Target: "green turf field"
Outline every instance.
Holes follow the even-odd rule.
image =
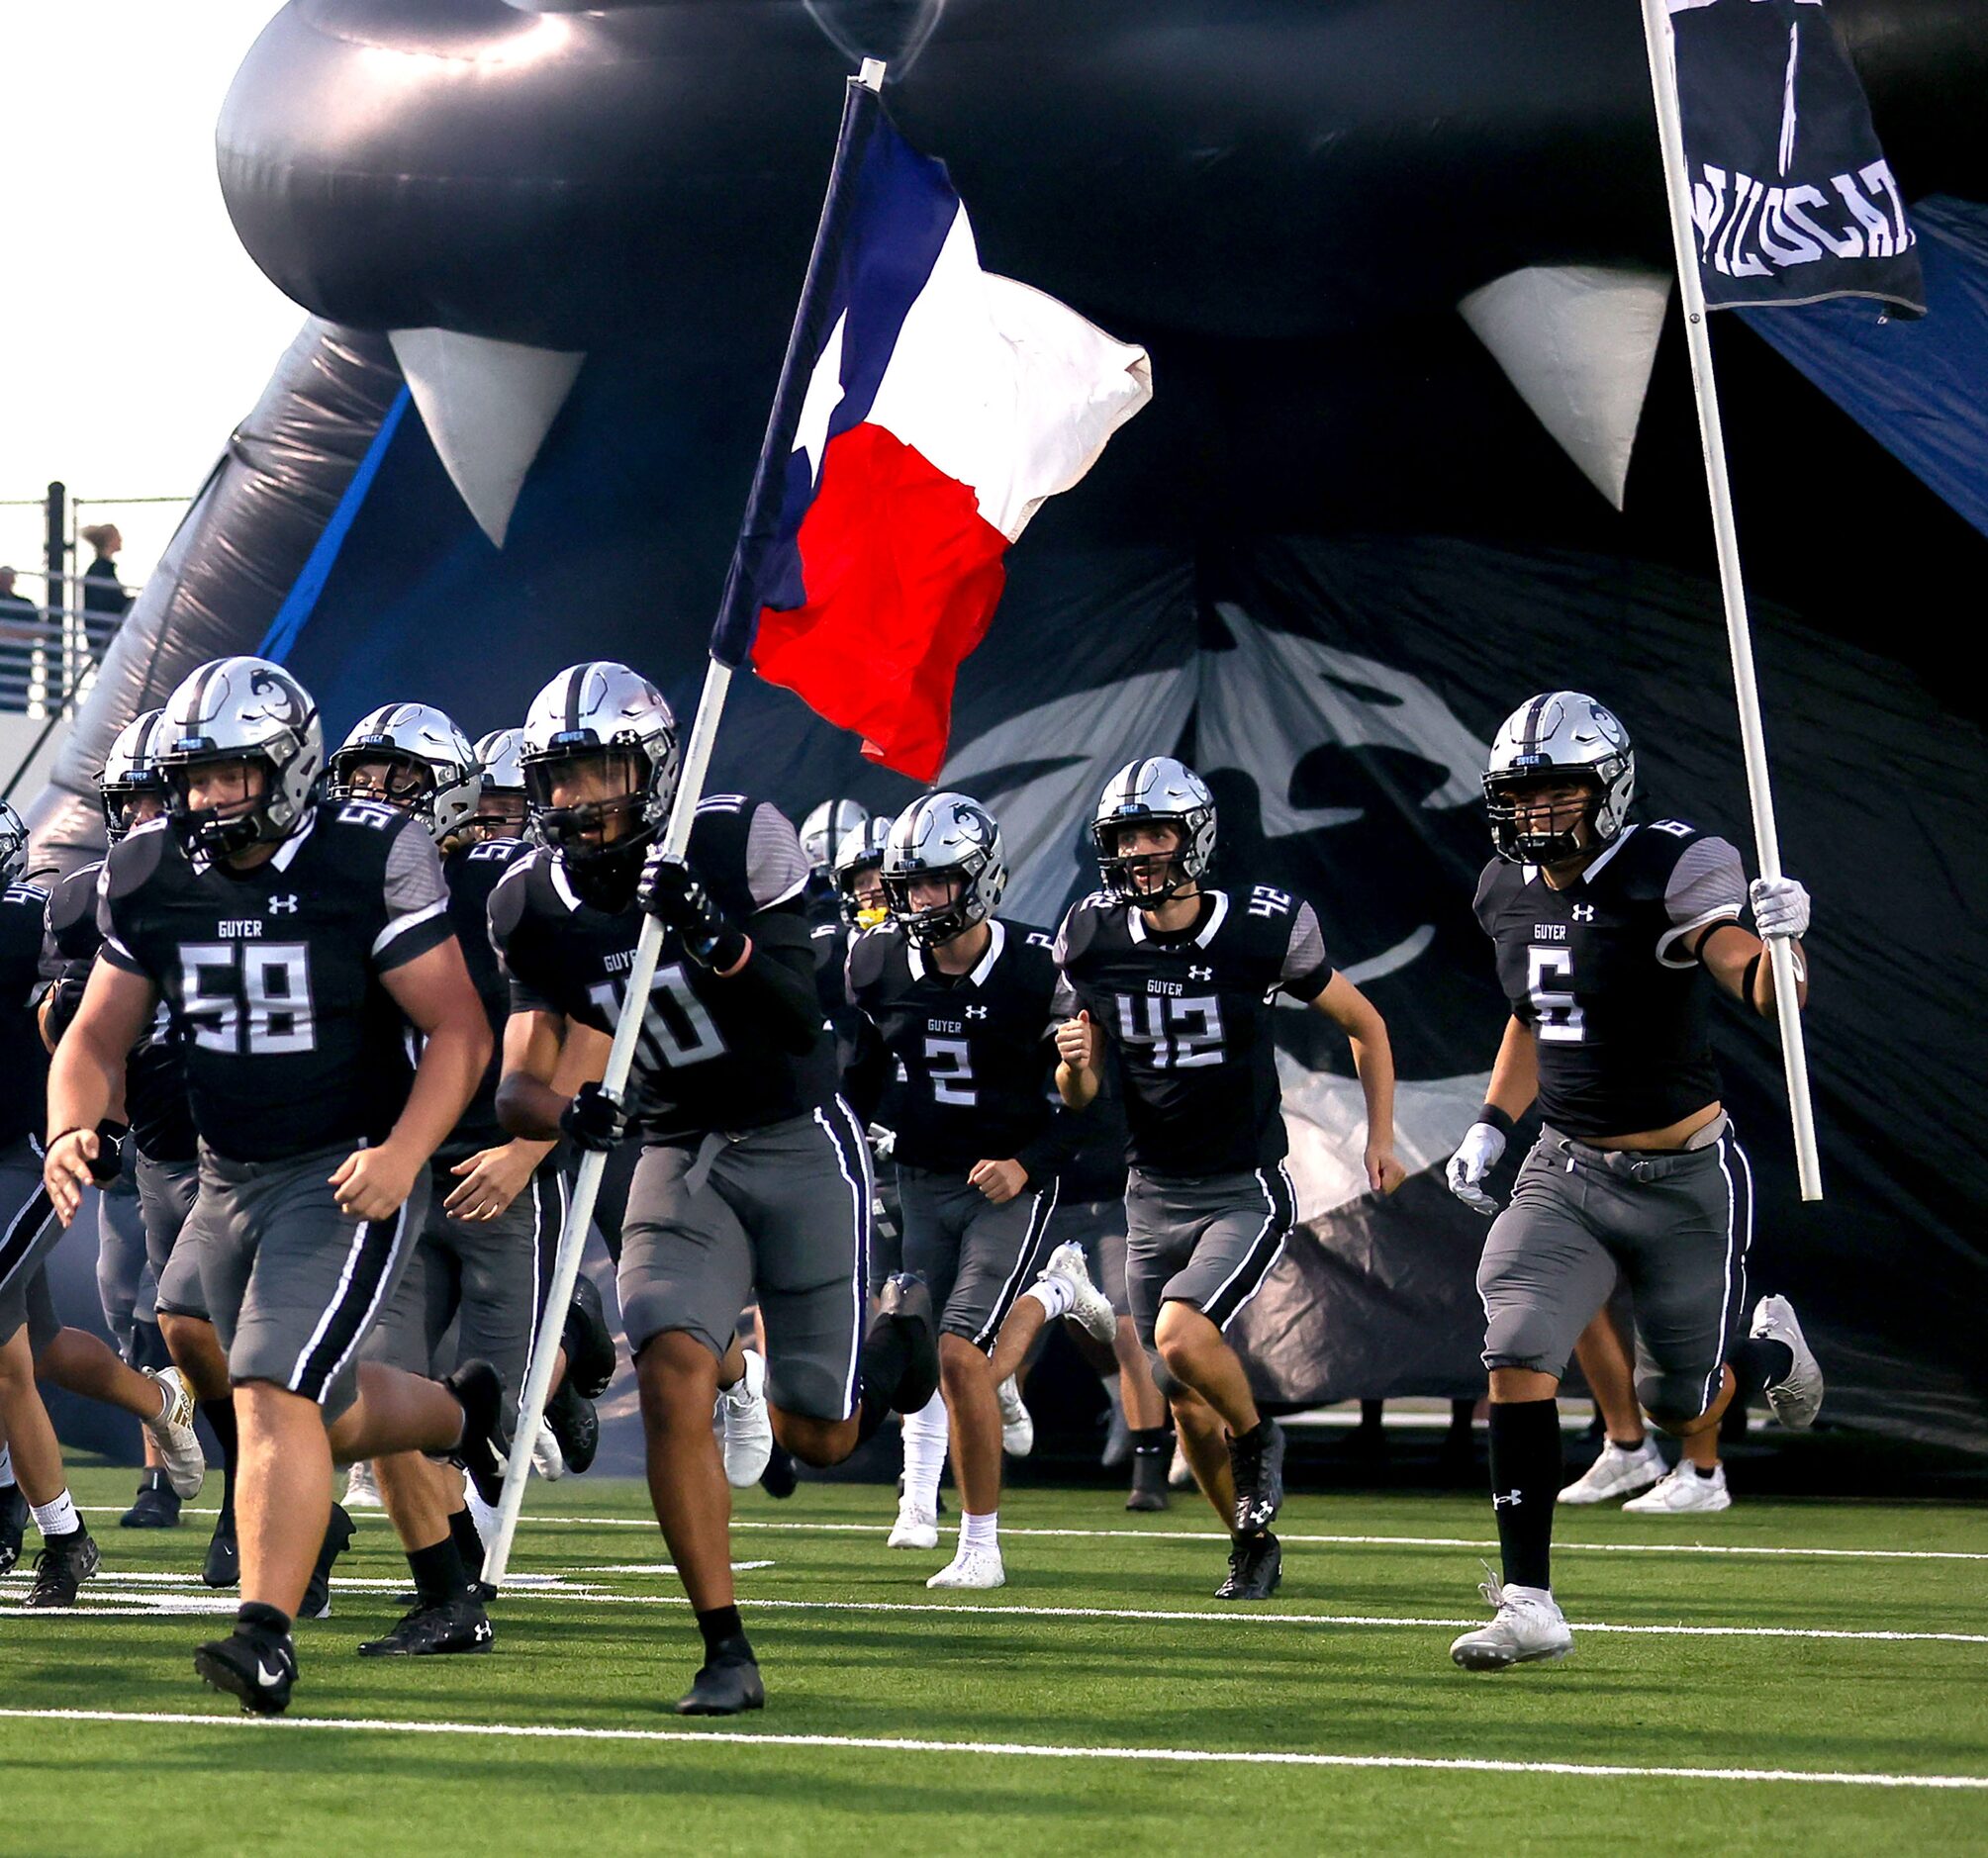
[[[768,1680],[766,1714],[705,1726],[666,1713],[696,1663],[695,1636],[638,1485],[576,1479],[534,1492],[514,1570],[544,1583],[500,1601],[492,1656],[361,1664],[351,1645],[389,1624],[403,1566],[379,1513],[365,1513],[328,1621],[299,1627],[303,1681],[284,1724],[246,1723],[191,1676],[189,1650],[233,1610],[191,1583],[209,1525],[137,1535],[92,1513],[106,1560],[83,1617],[22,1617],[20,1573],[0,1585],[0,1846],[9,1855],[632,1851],[1049,1854],[1591,1849],[1772,1853],[1988,1851],[1988,1510],[1951,1507],[1751,1503],[1685,1523],[1563,1511],[1562,1539],[1624,1548],[1562,1554],[1556,1583],[1579,1636],[1567,1664],[1467,1677],[1445,1655],[1458,1625],[1476,1622],[1485,1509],[1458,1498],[1294,1497],[1284,1513],[1286,1582],[1268,1608],[1226,1609],[1209,1599],[1226,1551],[1201,1507],[1131,1519],[1110,1492],[1012,1492],[1004,1513],[1009,1586],[989,1596],[937,1596],[921,1582],[948,1555],[886,1552],[887,1491],[810,1485],[783,1506],[752,1491],[740,1505],[741,1603]],[[80,1473],[78,1501],[123,1507],[130,1472]],[[1540,1767],[1727,1770],[1726,1776],[1545,1771]],[[1973,1787],[1897,1784],[1913,1777],[1968,1777]],[[1801,1781],[1818,1774],[1889,1778],[1890,1784]],[[142,1712],[198,1721],[120,1721]]]

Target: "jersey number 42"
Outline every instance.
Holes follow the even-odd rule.
[[[1218,996],[1142,996],[1119,994],[1117,998],[1120,1040],[1127,1048],[1150,1047],[1154,1068],[1187,1068],[1221,1064],[1223,1032]]]

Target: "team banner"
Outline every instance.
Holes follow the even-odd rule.
[[[1910,316],[1925,313],[1921,264],[1900,189],[1877,139],[1863,91],[1819,0],[1669,0],[1686,159],[1704,294],[1709,308],[1805,304],[1846,295],[1877,299]]]

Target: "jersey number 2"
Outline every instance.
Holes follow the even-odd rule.
[[[1528,949],[1529,979],[1528,992],[1536,1013],[1536,1037],[1545,1042],[1577,1043],[1584,1041],[1584,1011],[1571,991],[1546,987],[1548,977],[1571,978],[1572,952],[1565,948],[1534,946]]]

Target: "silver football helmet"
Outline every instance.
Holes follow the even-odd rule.
[[[887,817],[864,815],[861,823],[843,835],[832,860],[832,877],[841,916],[852,930],[866,930],[880,926],[889,918],[889,907],[864,905],[860,896],[860,880],[866,873],[881,874],[893,821]]]
[[[849,798],[831,798],[818,803],[807,814],[800,832],[801,846],[811,873],[818,877],[830,874],[841,848],[852,833],[860,832],[870,821],[870,813],[861,803]]]
[[[251,655],[213,660],[192,672],[168,697],[153,750],[168,785],[167,809],[174,833],[188,853],[219,859],[288,837],[308,816],[324,767],[323,731],[316,703],[298,681],[280,665]],[[199,766],[232,762],[258,763],[264,773],[260,793],[196,808],[188,802],[188,774]]]
[[[164,713],[162,708],[151,708],[133,719],[114,738],[104,768],[99,772],[98,783],[108,844],[116,845],[127,835],[133,823],[126,809],[142,794],[155,796],[163,810],[167,785],[156,761],[156,729]]]
[[[1515,863],[1552,866],[1602,848],[1622,833],[1635,793],[1635,756],[1628,731],[1612,712],[1584,693],[1553,690],[1533,697],[1508,716],[1494,736],[1483,781],[1494,845],[1499,857]],[[1550,815],[1525,799],[1526,787],[1566,781],[1571,775],[1592,790],[1578,815],[1558,808]]]
[[[941,791],[915,800],[889,827],[881,876],[891,914],[903,928],[908,940],[925,947],[947,942],[995,914],[1008,876],[998,823],[977,800],[959,792]],[[914,879],[953,879],[953,894],[945,903],[918,908],[909,894]]]
[[[330,761],[327,790],[331,797],[374,798],[416,814],[437,844],[461,829],[472,815],[481,791],[481,769],[467,736],[443,710],[421,702],[396,702],[382,705],[361,718]],[[351,782],[358,769],[368,763],[388,765],[384,791],[358,790]]]
[[[26,865],[29,843],[29,831],[22,818],[10,803],[0,799],[0,885],[12,884],[20,878]]]
[[[478,800],[468,825],[479,830],[485,838],[509,838],[521,836],[525,827],[525,789],[521,757],[524,739],[522,728],[514,727],[491,731],[474,744],[474,753],[482,771]]]
[[[1097,804],[1091,828],[1104,887],[1122,899],[1147,908],[1166,901],[1204,880],[1212,861],[1216,839],[1216,807],[1210,790],[1198,775],[1176,758],[1163,756],[1137,760],[1119,771],[1106,786]],[[1170,854],[1119,854],[1117,837],[1125,826],[1157,822],[1176,825],[1182,835],[1179,850]]]
[[[617,908],[631,895],[645,851],[666,819],[678,773],[678,735],[671,706],[653,684],[621,663],[593,660],[561,671],[534,698],[523,726],[520,759],[532,828],[540,841],[557,852],[575,877],[588,868],[604,882],[599,901]],[[554,804],[553,790],[563,767],[592,760],[611,781],[618,775],[621,790],[593,800]]]

